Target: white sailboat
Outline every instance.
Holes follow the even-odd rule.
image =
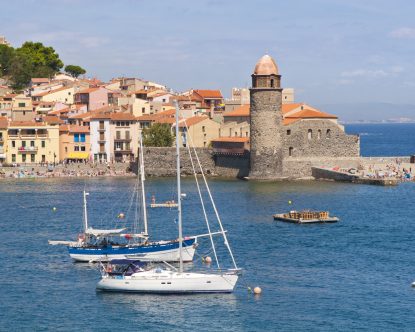
[[[162,265],[152,266],[135,262],[125,262],[128,267],[122,272],[114,273],[111,267],[111,263],[102,269],[102,277],[97,286],[97,290],[108,291],[151,293],[229,293],[233,291],[238,279],[240,270],[237,266],[227,239],[226,233],[223,228],[221,221],[205,178],[202,171],[203,179],[220,227],[224,242],[228,250],[234,266],[232,269],[221,269],[218,259],[211,232],[198,181],[195,172],[195,178],[201,201],[204,215],[206,220],[213,251],[218,269],[198,272],[184,271],[183,258],[184,247],[183,244],[181,190],[180,170],[178,118],[178,106],[176,101],[176,142],[177,164],[177,186],[178,208],[179,253],[179,268],[177,269],[171,265],[166,263]],[[196,153],[195,155],[200,168],[202,167]],[[191,159],[192,164],[194,170],[194,164],[192,158]]]

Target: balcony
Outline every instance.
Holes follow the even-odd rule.
[[[115,149],[115,154],[133,154],[133,153],[132,149],[118,148]]]
[[[38,148],[36,147],[19,147],[18,150],[19,153],[36,153],[38,150]]]
[[[98,127],[98,132],[105,132],[105,127]]]
[[[115,137],[114,142],[130,142],[133,140],[130,138],[116,138]]]
[[[246,152],[245,148],[234,147],[230,148],[220,148],[214,147],[213,150],[214,154],[225,154],[238,155],[242,155]]]

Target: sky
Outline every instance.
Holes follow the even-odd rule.
[[[24,0],[16,1],[0,0],[0,35],[4,35],[15,48],[25,41],[38,41],[55,48],[65,64],[75,64],[86,68],[88,76],[106,80],[122,76],[138,77],[164,84],[178,92],[190,89],[220,89],[228,98],[232,87],[250,87],[250,76],[258,59],[266,53],[275,58],[282,78],[282,86],[295,88],[296,100],[306,102],[312,105],[321,104],[358,102],[415,103],[415,1],[355,0],[292,0],[288,1],[270,0],[164,0],[111,0]]]

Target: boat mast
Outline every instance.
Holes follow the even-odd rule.
[[[87,207],[87,203],[86,196],[90,195],[84,189],[83,193],[84,217],[84,232],[86,232],[88,228],[88,222]]]
[[[144,229],[144,233],[147,237],[148,233],[148,226],[147,217],[146,204],[145,191],[144,184],[145,178],[144,165],[143,150],[142,133],[141,130],[139,135],[140,139],[140,143],[139,141],[140,147],[139,159],[140,167],[140,171],[139,169],[140,175],[141,185],[142,195],[143,215]]]
[[[182,249],[183,245],[182,224],[181,198],[181,192],[180,169],[180,164],[179,133],[179,109],[177,101],[175,101],[175,109],[176,107],[175,120],[176,148],[176,153],[177,175],[177,186],[178,208],[178,218],[179,240],[179,272],[182,273],[183,271],[183,264]]]

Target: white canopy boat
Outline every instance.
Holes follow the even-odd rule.
[[[184,241],[182,233],[182,215],[180,169],[180,162],[178,138],[179,133],[178,128],[178,116],[179,112],[177,102],[176,103],[176,126],[177,182],[179,240],[179,254],[180,256],[178,269],[171,265],[166,263],[162,265],[153,266],[144,264],[138,262],[139,267],[128,269],[121,273],[114,274],[112,267],[113,263],[117,267],[117,262],[110,262],[101,269],[102,278],[97,285],[97,290],[108,291],[148,293],[173,293],[177,294],[188,293],[232,293],[237,282],[240,269],[238,269],[219,215],[214,202],[195,149],[193,148],[194,153],[204,181],[205,186],[213,207],[225,244],[234,265],[234,269],[221,269],[218,258],[209,224],[192,157],[190,158],[194,173],[201,203],[208,230],[213,252],[217,266],[217,270],[213,271],[211,270],[194,272],[190,271],[184,271],[183,260],[183,255],[185,248],[183,245]],[[189,147],[189,154],[191,157],[191,152]]]

